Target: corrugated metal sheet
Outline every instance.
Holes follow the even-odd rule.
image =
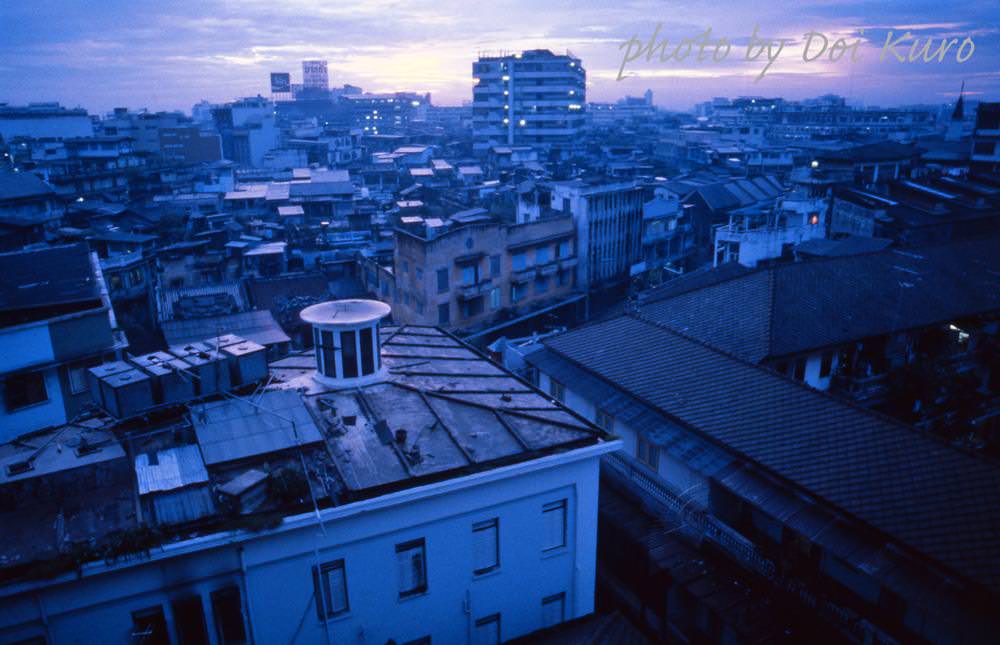
[[[185,445],[156,452],[156,464],[151,464],[150,455],[145,453],[138,455],[135,460],[135,468],[140,495],[156,492],[173,490],[208,481],[208,475],[198,445]]]
[[[297,445],[297,441],[303,445],[321,442],[323,438],[298,393],[291,391],[270,391],[261,396],[252,404],[246,401],[224,400],[193,408],[192,415],[195,429],[206,464],[212,465],[289,449]]]
[[[212,498],[211,492],[207,486],[199,486],[192,488],[161,493],[154,496],[152,500],[155,518],[158,524],[179,524],[196,520],[214,514],[215,508]]]

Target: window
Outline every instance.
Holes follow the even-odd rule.
[[[491,255],[490,258],[490,268],[491,276],[495,277],[500,275],[501,271],[501,255]]]
[[[314,592],[318,617],[322,620],[343,614],[349,611],[345,564],[343,558],[335,561],[322,564],[318,567],[313,567]]]
[[[548,503],[543,506],[543,551],[549,551],[561,548],[566,545],[566,515],[567,503],[565,499],[555,502]]]
[[[544,276],[538,276],[535,280],[534,285],[535,295],[544,294],[548,289],[548,278]]]
[[[512,256],[512,269],[517,272],[526,268],[526,254],[522,252],[516,253]]]
[[[43,372],[28,372],[13,375],[6,378],[4,384],[4,394],[5,406],[8,411],[13,411],[46,401],[48,399],[44,376]]]
[[[133,628],[132,633],[132,642],[147,645],[169,645],[170,639],[167,630],[166,620],[161,605],[133,612],[132,613]]]
[[[473,534],[473,555],[474,561],[473,570],[475,575],[487,573],[499,568],[499,553],[498,518],[474,524],[472,528]]]
[[[341,333],[341,352],[343,372],[344,378],[353,378],[358,376],[356,333],[353,331],[345,331]]]
[[[181,643],[195,645],[208,645],[208,637],[201,596],[197,595],[189,595],[174,600],[171,605],[175,628],[178,639]]]
[[[549,262],[549,246],[538,246],[535,251],[536,264],[544,264]]]
[[[491,309],[499,309],[501,306],[501,292],[499,287],[494,287],[490,292],[490,305]]]
[[[373,343],[373,336],[371,327],[360,329],[359,335],[361,354],[362,375],[367,375],[372,374],[375,370],[375,361],[374,357],[375,351]],[[422,301],[418,308],[422,310]]]
[[[833,351],[829,351],[822,354],[820,370],[820,377],[824,378],[829,376],[832,370],[833,356]]]
[[[596,415],[596,425],[604,430],[612,433],[614,425],[614,417],[602,409],[598,409]]]
[[[637,457],[639,461],[645,464],[655,471],[658,470],[659,451],[658,447],[650,443],[643,436],[637,436]]]
[[[241,643],[245,643],[247,639],[243,617],[240,593],[237,587],[233,586],[216,591],[211,594],[211,601],[218,642],[222,645]]]
[[[559,381],[550,377],[550,383],[549,392],[552,397],[558,401],[564,402],[565,398],[565,386]]]
[[[568,278],[571,272],[567,271],[564,271],[560,270],[557,274],[557,286],[566,286],[569,282]]]
[[[567,240],[559,242],[556,251],[556,258],[566,258],[570,256],[570,242]]]
[[[402,271],[404,274],[409,272],[409,261],[404,259],[402,262]]]
[[[438,293],[442,293],[448,291],[449,287],[449,274],[447,268],[437,269],[437,287]]]
[[[794,371],[794,378],[797,380],[804,381],[805,379],[806,359],[804,357],[796,359]]]
[[[476,271],[474,266],[466,266],[462,268],[462,285],[474,285],[476,282]]]
[[[476,620],[475,627],[475,636],[474,641],[476,645],[497,645],[501,642],[500,633],[500,614],[495,614]]]
[[[543,628],[557,625],[565,621],[565,593],[559,593],[542,599],[542,624]]]
[[[399,597],[405,597],[424,593],[427,589],[427,576],[426,567],[425,544],[423,538],[397,545],[396,550],[399,580]]]
[[[525,284],[517,283],[511,284],[511,302],[515,303],[523,299],[526,293],[527,288]]]
[[[446,325],[450,324],[450,302],[448,303],[443,303],[438,305],[438,323],[442,325]]]

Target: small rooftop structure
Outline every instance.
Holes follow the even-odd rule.
[[[379,301],[352,299],[326,302],[307,307],[300,314],[302,320],[313,326],[314,344],[316,348],[316,379],[330,386],[348,387],[378,380],[384,376],[380,355],[379,322],[392,311],[389,306]]]

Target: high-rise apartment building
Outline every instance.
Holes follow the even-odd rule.
[[[518,54],[480,57],[473,65],[473,114],[474,148],[480,154],[495,145],[530,145],[549,148],[566,148],[573,144],[584,123],[586,73],[579,59],[571,55],[557,55],[548,50],[531,50]]]

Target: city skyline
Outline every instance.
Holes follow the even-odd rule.
[[[327,59],[331,87],[350,83],[372,92],[403,90],[431,93],[436,105],[458,105],[472,98],[472,64],[481,51],[541,49],[578,56],[587,70],[589,101],[610,101],[652,89],[657,106],[683,111],[715,96],[760,95],[799,99],[829,93],[842,94],[852,101],[872,105],[953,102],[963,79],[969,98],[994,98],[1000,89],[1000,59],[995,43],[999,31],[988,8],[967,8],[947,14],[938,2],[884,3],[874,11],[859,4],[818,1],[797,4],[794,16],[783,7],[690,7],[677,3],[626,2],[613,8],[591,2],[570,11],[562,2],[535,8],[523,2],[499,3],[469,16],[447,2],[433,7],[397,2],[370,2],[350,8],[303,1],[276,6],[263,2],[203,6],[187,2],[169,4],[109,2],[98,7],[49,2],[29,9],[12,5],[0,8],[0,20],[15,27],[0,46],[0,101],[12,104],[53,101],[102,113],[118,106],[156,110],[186,110],[202,99],[217,102],[267,92],[269,72],[292,72],[294,82],[300,81],[302,59]],[[728,37],[734,44],[734,54],[721,63],[632,63],[624,80],[616,81],[623,53],[621,45],[634,36],[646,40],[659,22],[670,43],[711,29],[714,36]],[[887,31],[903,29],[922,39],[933,38],[932,52],[941,38],[973,38],[977,48],[968,62],[918,63],[878,62]],[[857,38],[864,28],[858,63],[801,62],[802,34],[818,30],[829,36]],[[762,64],[742,61],[741,50],[757,24],[762,35],[795,40],[762,81],[754,82]]]

